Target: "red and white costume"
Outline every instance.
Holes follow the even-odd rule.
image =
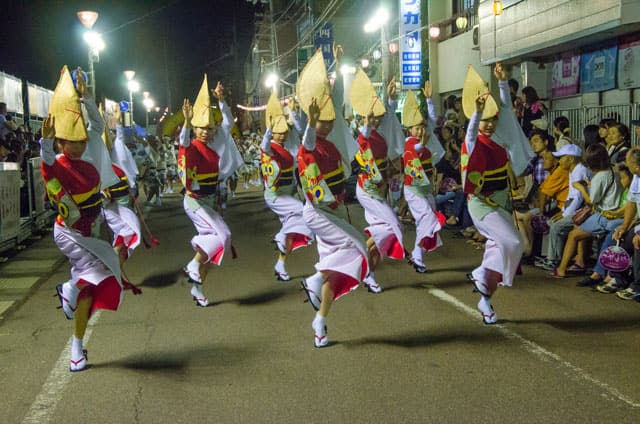
[[[206,143],[196,140],[192,142],[189,138],[189,129],[183,127],[180,136],[180,145],[178,154],[179,174],[186,191],[183,204],[185,211],[195,226],[198,234],[192,238],[191,243],[194,250],[198,248],[207,255],[207,262],[212,262],[217,265],[221,264],[225,253],[231,248],[231,232],[221,216],[215,211],[216,197],[218,182],[223,180],[234,172],[242,163],[242,159],[229,132],[233,124],[233,118],[227,105],[223,102],[219,102],[223,118],[222,126],[218,130],[210,143]]]
[[[367,250],[361,233],[347,222],[347,212],[344,204],[345,192],[345,177],[340,153],[334,144],[327,140],[316,136],[314,128],[307,128],[304,134],[303,143],[298,153],[298,169],[306,199],[303,214],[306,224],[316,236],[319,258],[315,266],[316,270],[325,274],[336,299],[356,288],[369,272]]]
[[[517,175],[521,173],[532,155],[526,138],[517,124],[512,110],[507,81],[499,81],[501,99],[500,116],[495,132],[490,138],[478,133],[481,116],[477,111],[471,118],[465,142],[462,147],[461,156],[461,166],[463,187],[468,196],[468,206],[470,215],[477,230],[487,239],[482,263],[471,274],[480,289],[497,276],[500,285],[511,286],[523,253],[523,245],[512,216],[509,181],[509,167]],[[480,292],[490,296],[492,292]]]
[[[54,240],[61,251],[69,259],[71,266],[71,284],[75,286],[79,284],[85,285],[78,297],[92,296],[91,314],[98,309],[118,310],[122,297],[122,290],[119,261],[112,247],[105,241],[91,237],[91,229],[102,208],[102,196],[100,190],[100,174],[93,164],[82,159],[72,160],[62,154],[56,156],[53,150],[53,140],[41,139],[41,154],[43,161],[41,167],[50,200],[57,205],[59,213],[54,223]],[[89,143],[98,142],[90,138]]]
[[[360,166],[360,172],[358,176],[356,191],[357,198],[365,212],[365,218],[369,226],[365,228],[365,232],[373,239],[382,259],[388,257],[395,259],[404,259],[404,252],[402,230],[402,226],[396,214],[386,201],[385,194],[386,174],[390,165],[387,144],[384,138],[374,129],[364,127],[359,135],[357,140],[359,148],[356,158]]]
[[[285,147],[271,140],[272,130],[268,127],[261,144],[261,163],[264,180],[264,197],[266,205],[277,215],[282,226],[274,238],[281,251],[286,244],[286,239],[291,238],[292,242],[291,247],[292,251],[311,244],[313,240],[313,233],[305,223],[302,212],[304,204],[294,196],[296,192],[295,168],[294,157]]]

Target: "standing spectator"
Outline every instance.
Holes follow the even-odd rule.
[[[536,91],[532,86],[525,86],[522,90],[524,97],[524,105],[521,124],[524,133],[528,136],[532,128],[531,120],[532,121],[543,117],[546,111],[546,108],[540,100]]]

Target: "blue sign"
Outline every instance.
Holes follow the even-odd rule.
[[[400,26],[399,33],[401,37],[400,50],[400,74],[403,89],[419,89],[421,85],[422,63],[422,45],[420,31],[421,25],[420,0],[400,0],[400,17],[399,22]]]
[[[582,93],[597,92],[616,88],[615,82],[617,71],[617,46],[613,47],[604,49],[588,53],[583,53],[581,58],[580,83]]]
[[[314,33],[314,44],[315,50],[321,49],[325,63],[326,68],[328,69],[334,61],[333,50],[334,35],[333,34],[333,26],[331,23],[327,22],[319,29]]]
[[[120,111],[123,112],[127,112],[129,109],[129,102],[128,102],[124,100],[119,103]]]

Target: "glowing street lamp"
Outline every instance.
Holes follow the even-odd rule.
[[[386,83],[384,75],[388,73],[389,61],[389,52],[385,35],[385,26],[390,17],[389,11],[385,7],[380,7],[375,13],[367,22],[364,27],[364,31],[371,33],[380,30],[382,64],[381,75],[383,83]]]
[[[145,106],[146,110],[146,127],[148,130],[149,122],[149,114],[152,109],[154,106],[154,102],[149,96],[149,92],[144,92],[143,95],[147,94],[143,100],[143,105]]]
[[[127,81],[127,86],[129,93],[131,121],[133,122],[133,111],[134,107],[133,102],[133,93],[140,91],[140,84],[132,78],[135,76],[135,71],[131,70],[127,70],[123,72]]]
[[[266,88],[275,89],[279,81],[279,76],[275,73],[271,73],[267,75],[267,76],[264,83]]]
[[[388,10],[384,8],[379,8],[373,16],[367,22],[364,27],[364,31],[369,33],[374,32],[382,28],[388,21],[390,16]]]
[[[78,11],[77,16],[82,25],[88,30],[83,37],[88,46],[88,58],[89,70],[88,74],[89,80],[88,84],[95,99],[95,80],[94,63],[99,62],[99,52],[105,48],[105,44],[100,34],[91,30],[98,18],[99,14],[94,11]]]
[[[98,19],[99,15],[97,12],[93,11],[88,11],[84,10],[86,11],[78,11],[77,14],[78,19],[85,28],[90,30]]]

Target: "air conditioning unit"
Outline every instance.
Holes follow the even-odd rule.
[[[480,48],[480,42],[479,25],[475,25],[473,28],[472,33],[472,41],[473,45],[472,49],[475,50],[479,50]]]

